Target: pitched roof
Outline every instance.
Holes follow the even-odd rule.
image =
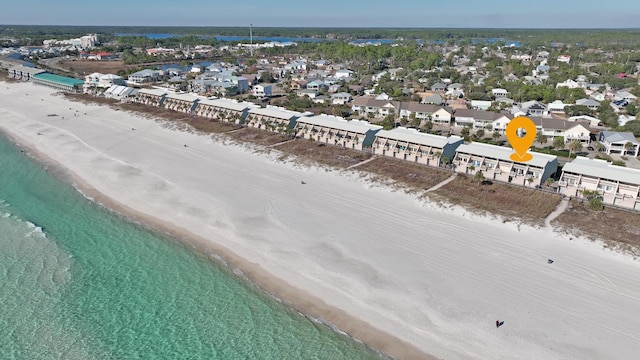
[[[459,109],[455,111],[454,116],[459,117],[471,117],[477,120],[481,120],[494,121],[499,119],[505,116],[509,117],[507,114],[481,110],[467,109]]]
[[[605,160],[595,159],[591,159],[583,157],[578,157],[571,162],[565,164],[563,168],[563,172],[569,172],[607,180],[617,181],[636,185],[640,185],[640,170],[613,165]]]
[[[265,108],[253,108],[249,110],[249,113],[263,115],[276,118],[285,119],[289,120],[295,117],[299,117],[303,115],[302,113],[289,110],[283,108],[275,107],[267,107]]]
[[[603,131],[602,133],[605,140],[611,143],[620,142],[630,142],[634,144],[640,144],[636,139],[633,133],[629,132],[619,132]]]
[[[384,138],[402,141],[406,141],[410,143],[431,146],[439,148],[444,148],[445,145],[464,141],[461,137],[455,136],[447,137],[423,133],[422,133],[415,129],[411,129],[403,127],[399,127],[392,130],[381,130],[376,133],[376,137]]]
[[[298,124],[308,124],[322,126],[331,128],[341,130],[363,134],[365,134],[370,131],[377,131],[382,129],[382,126],[370,124],[369,122],[357,120],[346,121],[344,118],[326,115],[315,115],[317,116],[305,117],[298,119]]]
[[[222,98],[218,99],[209,99],[201,100],[198,104],[208,105],[221,108],[228,109],[236,111],[243,111],[248,108],[252,108],[258,106],[254,104],[247,102],[240,102],[233,100]]]
[[[533,121],[536,126],[546,130],[552,129],[557,130],[566,130],[576,125],[576,122],[570,122],[565,120],[553,118],[529,117]]]
[[[514,162],[510,157],[515,151],[511,148],[481,143],[471,142],[473,143],[460,145],[457,149],[457,153],[463,153],[480,156],[526,165],[530,165],[538,167],[546,167],[551,162],[557,161],[557,156],[533,152],[529,152],[533,157],[532,159],[526,162]]]

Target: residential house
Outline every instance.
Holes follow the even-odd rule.
[[[576,126],[576,123],[560,119],[552,118],[534,117],[530,117],[536,126],[537,133],[541,133],[547,137],[552,139],[556,137],[565,137],[565,132],[572,127]]]
[[[607,155],[612,153],[637,157],[639,153],[640,144],[635,137],[633,133],[629,132],[620,132],[604,131],[600,133],[598,140],[605,146]],[[627,148],[627,143],[631,143],[631,147]]]
[[[250,109],[258,107],[255,104],[247,102],[241,102],[234,100],[223,98],[217,99],[204,99],[199,101],[194,111],[196,115],[210,119],[218,120],[224,122],[233,122],[238,124],[244,121]]]
[[[195,108],[200,98],[195,95],[187,93],[168,93],[165,97],[164,101],[162,106],[166,109],[181,112],[187,113],[191,113]]]
[[[248,127],[251,127],[277,133],[284,133],[289,131],[294,128],[296,124],[296,120],[309,114],[292,111],[284,108],[272,106],[268,106],[264,108],[253,108],[249,109],[248,114],[245,121]]]
[[[429,104],[424,104],[417,102],[409,101],[411,102],[403,102],[399,104],[400,114],[399,112],[400,117],[406,120],[411,120],[415,119],[419,125],[423,125],[426,122],[430,120],[435,123],[436,117],[435,115],[438,115],[438,120],[444,121],[440,117],[441,115],[446,117],[447,112],[445,110],[443,114],[443,107]],[[450,115],[448,120],[444,120],[448,126],[450,119]]]
[[[352,111],[357,112],[361,115],[367,114],[368,116],[377,117],[384,117],[391,114],[398,114],[400,107],[400,103],[396,101],[385,100],[381,100],[368,96],[364,96],[362,97],[358,97],[353,99],[352,107]]]
[[[548,111],[554,113],[564,113],[564,109],[566,106],[570,106],[572,104],[565,104],[560,100],[555,100],[547,105]]]
[[[571,56],[567,55],[561,55],[557,57],[557,61],[559,62],[568,63],[571,61]]]
[[[558,83],[556,84],[556,88],[563,87],[567,87],[571,89],[578,88],[582,87],[580,83],[576,81],[571,79],[568,79],[563,82]]]
[[[485,179],[498,181],[530,187],[540,186],[557,171],[558,165],[557,157],[550,155],[539,153],[530,153],[534,157],[526,162],[516,162],[512,160],[510,156],[514,153],[513,149],[494,145],[473,142],[469,144],[465,144],[458,146],[453,164],[456,172],[474,175],[481,171]]]
[[[415,129],[411,129],[399,127],[392,130],[381,130],[376,133],[375,141],[373,145],[373,153],[376,155],[381,155],[405,160],[426,165],[438,167],[443,159],[454,159],[456,148],[465,142],[462,138],[455,136],[447,137],[423,133]]]
[[[601,105],[598,101],[591,99],[579,99],[577,100],[576,101],[576,105],[580,105],[585,106],[590,110],[595,111],[597,111]]]
[[[432,95],[427,95],[422,98],[421,103],[426,104],[442,105],[444,102],[444,98],[439,94],[430,94]]]
[[[610,106],[615,110],[613,111],[617,113],[620,112],[625,111],[625,110],[629,103],[627,100],[622,99],[620,100],[612,101],[610,104]]]
[[[331,97],[331,103],[334,105],[344,105],[352,101],[352,97],[351,94],[345,92],[341,92],[341,93],[332,94]]]
[[[492,103],[491,101],[477,100],[471,100],[471,108],[475,110],[482,110],[486,111],[487,110],[491,107]]]
[[[127,81],[132,84],[137,85],[159,81],[158,80],[160,76],[160,71],[156,70],[145,69],[140,71],[139,71],[129,75]]]
[[[159,89],[140,89],[136,94],[132,101],[139,103],[158,107],[162,106],[164,100],[167,93],[165,90]]]
[[[258,84],[253,86],[253,91],[252,89],[253,96],[257,97],[258,98],[270,97],[272,94],[272,85],[263,83],[262,84]]]
[[[454,116],[455,126],[470,127],[476,130],[493,128],[495,122],[505,123],[505,128],[510,119],[506,114],[489,111],[476,110],[470,109],[459,109],[455,111]],[[500,128],[495,130],[500,132]]]
[[[445,92],[447,87],[446,84],[439,82],[434,84],[433,84],[430,89],[434,92]]]
[[[558,191],[565,196],[573,196],[581,198],[590,198],[591,194],[586,196],[583,191],[594,191],[600,194],[603,203],[636,210],[640,210],[640,170],[623,167],[614,165],[604,160],[578,157],[571,162],[565,164],[562,170],[562,174],[558,183]]]
[[[306,86],[307,89],[312,89],[318,91],[322,90],[326,90],[329,88],[329,84],[326,83],[321,80],[317,79],[314,80],[310,81],[309,81]]]
[[[300,97],[304,97],[306,96],[310,98],[311,99],[313,99],[319,96],[319,93],[317,89],[310,89],[306,88],[308,89],[302,89],[298,91],[297,92],[297,96]]]
[[[323,143],[339,146],[350,149],[361,150],[372,146],[375,138],[375,134],[382,129],[382,126],[374,125],[366,121],[354,120],[347,121],[343,118],[329,115],[318,115],[299,118],[296,125],[296,136],[312,140]]]
[[[545,105],[539,102],[534,100],[535,101],[528,101],[521,104],[520,111],[525,114],[521,114],[523,115],[532,116],[536,116],[540,117],[548,115],[548,110]],[[513,115],[519,115],[518,113]]]
[[[334,77],[338,78],[339,79],[345,78],[349,78],[353,77],[355,73],[353,71],[346,69],[340,69],[335,72]]]
[[[390,74],[385,70],[385,71],[380,72],[376,74],[372,75],[372,80],[373,82],[377,82],[383,77],[386,75]]]
[[[592,99],[596,101],[600,102],[605,100],[605,95],[597,91],[595,91],[589,95],[590,99]]]
[[[623,126],[630,121],[632,121],[637,120],[637,116],[631,116],[622,114],[624,115],[618,115],[618,122],[619,126]]]
[[[596,137],[596,131],[591,129],[586,122],[584,123],[575,123],[575,125],[567,129],[564,134],[564,139],[565,143],[576,141],[580,141],[583,145],[590,144]]]
[[[615,100],[625,100],[630,103],[633,102],[637,101],[637,97],[629,92],[627,91],[618,91],[615,95]]]
[[[567,120],[571,122],[576,122],[578,121],[583,122],[587,122],[589,126],[590,127],[594,128],[595,127],[599,127],[603,125],[601,120],[597,118],[591,116],[585,115],[579,115],[581,116],[577,116],[569,117]]]
[[[503,98],[507,97],[508,93],[509,92],[505,89],[499,88],[494,88],[496,89],[492,89],[492,94],[495,99],[499,98]]]

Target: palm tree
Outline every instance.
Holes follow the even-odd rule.
[[[582,150],[583,146],[583,144],[579,141],[575,140],[571,142],[570,142],[568,147],[570,151],[569,154],[569,158],[571,158],[572,153]]]
[[[537,132],[536,141],[543,145],[547,143],[548,139],[546,135],[540,131]]]
[[[630,153],[634,148],[634,144],[631,142],[627,142],[626,144],[625,142],[624,148],[626,152],[626,154]]]

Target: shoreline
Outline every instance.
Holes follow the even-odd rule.
[[[225,263],[230,271],[249,280],[256,288],[314,321],[319,320],[371,348],[399,358],[484,358],[507,359],[516,357],[557,359],[588,354],[594,343],[589,338],[572,336],[577,331],[607,339],[606,345],[597,345],[592,352],[630,359],[628,339],[589,325],[601,323],[601,316],[617,322],[619,328],[636,328],[640,323],[628,314],[640,313],[640,305],[635,302],[637,287],[626,280],[637,273],[638,263],[585,239],[568,240],[562,234],[474,213],[456,205],[446,206],[420,199],[358,175],[359,171],[337,171],[296,165],[289,160],[281,161],[275,155],[256,154],[244,146],[226,145],[213,138],[173,131],[150,119],[114,111],[104,107],[75,104],[44,89],[18,83],[16,94],[0,111],[0,125],[11,138],[22,139],[27,148],[57,164],[87,198],[154,231],[165,233],[214,261]],[[616,283],[617,291],[628,299],[617,309],[604,312],[591,307],[593,302],[610,303],[611,292],[583,270],[585,268]],[[507,328],[495,332],[495,317],[509,319]],[[88,117],[69,117],[71,106],[89,112]],[[587,324],[572,318],[574,311],[582,311],[589,320]],[[67,116],[67,120],[43,117],[52,111]],[[540,291],[552,300],[561,293],[559,300],[538,302]],[[553,268],[546,265],[547,255],[557,260]],[[556,277],[556,268],[570,277]],[[28,88],[29,97],[17,94]],[[301,176],[309,185],[300,186]],[[532,306],[539,312],[528,314]]]
[[[203,238],[184,229],[178,228],[161,220],[135,210],[100,192],[60,163],[35,148],[24,139],[0,127],[0,135],[6,138],[42,167],[54,169],[53,176],[71,185],[83,196],[90,201],[150,231],[162,234],[183,245],[187,249],[205,257],[224,269],[231,276],[237,277],[259,290],[264,296],[268,296],[312,321],[316,321],[353,341],[361,343],[367,348],[388,358],[435,360],[439,359],[416,348],[412,345],[394,336],[384,332],[363,321],[352,316],[340,309],[330,306],[320,299],[292,286],[285,281],[269,274],[257,264],[253,264],[225,247]]]

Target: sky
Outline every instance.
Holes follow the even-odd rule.
[[[191,0],[187,1],[173,0],[22,0],[13,2],[12,6],[25,11],[0,11],[0,24],[27,25],[170,26],[247,26],[252,23],[254,27],[364,27],[447,28],[640,28],[640,0],[597,1],[593,0],[537,0],[533,1],[477,0],[322,0],[318,1],[300,0]]]

